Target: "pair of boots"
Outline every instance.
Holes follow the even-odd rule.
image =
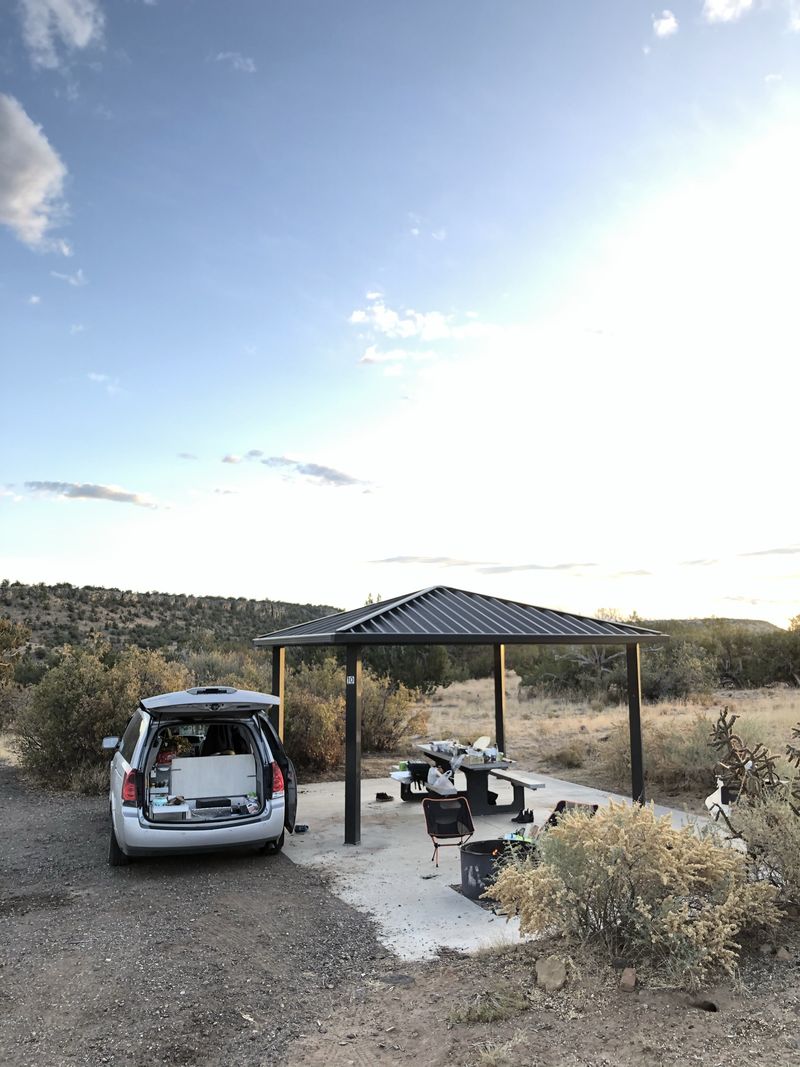
[[[517,816],[512,817],[511,821],[517,823],[534,823],[534,816],[532,810],[523,808]]]

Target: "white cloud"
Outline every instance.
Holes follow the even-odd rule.
[[[222,462],[226,464],[238,464],[242,462],[242,457],[234,454],[227,454],[222,458]]]
[[[653,29],[656,36],[661,38],[670,36],[676,34],[679,28],[678,20],[672,11],[664,9],[660,17],[653,17]]]
[[[435,354],[429,350],[416,351],[402,348],[395,348],[384,351],[379,351],[376,345],[370,345],[358,362],[364,364],[398,363],[410,360],[419,361],[433,359]]]
[[[48,239],[48,231],[65,211],[62,199],[63,185],[67,169],[37,124],[30,118],[16,99],[0,92],[0,144],[4,147],[0,156],[0,222],[10,228],[21,241],[30,247],[45,250],[56,248],[63,252],[64,248]]]
[[[447,234],[446,228],[442,227],[430,233],[432,238],[437,241],[445,241]]]
[[[445,339],[451,335],[450,321],[452,317],[437,311],[421,313],[411,309],[399,312],[387,306],[381,294],[369,294],[370,304],[367,308],[354,310],[350,316],[349,321],[354,324],[367,324],[376,332],[388,337],[401,339],[418,338],[424,341],[433,341]]]
[[[118,379],[105,374],[91,371],[87,374],[87,378],[92,382],[104,386],[106,392],[110,395],[117,395],[122,392]]]
[[[380,300],[383,294],[380,291],[374,290],[366,293],[366,300]]]
[[[28,299],[27,303],[31,305],[39,305],[41,302],[41,297],[36,294],[31,294]]]
[[[23,39],[29,51],[33,67],[56,69],[62,64],[61,51],[69,52],[103,42],[104,15],[97,0],[20,0]]]
[[[71,274],[51,271],[51,276],[63,281],[73,287],[84,287],[88,282],[81,267],[75,273]]]
[[[783,79],[782,75],[778,73],[772,73],[765,75],[764,81],[768,84],[780,83]]]
[[[754,7],[754,0],[704,0],[703,14],[707,22],[724,22],[735,21]]]
[[[69,331],[71,335],[76,335],[81,333],[85,331],[85,326],[80,323],[76,323],[71,325]]]
[[[215,58],[215,62],[221,62],[228,63],[234,70],[245,73],[255,73],[257,69],[255,62],[252,58],[244,56],[238,52],[219,52]]]
[[[38,495],[49,495],[69,499],[81,499],[102,500],[120,503],[127,503],[144,508],[155,509],[158,505],[148,495],[126,490],[118,486],[92,483],[71,483],[56,481],[29,481],[25,483],[25,488]]]

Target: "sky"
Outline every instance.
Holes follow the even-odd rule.
[[[686,0],[665,10],[636,0],[340,0],[12,0],[0,10],[0,572],[12,580],[281,599],[343,608],[441,583],[586,615],[608,608],[649,618],[711,616],[765,618],[782,625],[800,612],[800,509],[797,502],[798,264],[800,226],[800,0]]]

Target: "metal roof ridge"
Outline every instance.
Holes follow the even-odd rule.
[[[374,619],[378,616],[403,605],[416,598],[440,587],[432,586],[424,589],[415,591],[409,594],[399,596],[375,605],[375,610],[368,612],[344,626],[335,629],[333,633],[342,633],[354,626],[359,626]]]

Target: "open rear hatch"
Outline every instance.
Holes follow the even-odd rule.
[[[249,715],[222,719],[218,710],[216,719],[197,714],[195,708],[182,708],[166,711],[157,717],[144,768],[145,796],[145,814],[155,823],[187,825],[250,818],[262,813],[267,793],[264,771],[264,754]]]

